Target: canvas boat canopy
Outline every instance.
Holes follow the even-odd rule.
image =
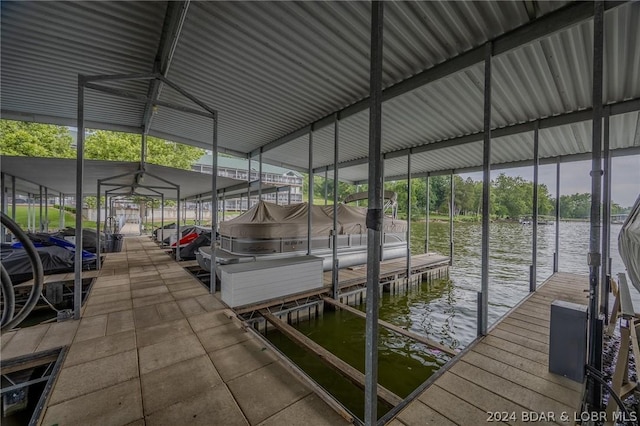
[[[640,195],[636,201],[628,217],[623,225],[618,238],[619,252],[627,271],[629,278],[636,289],[640,292]]]
[[[309,207],[308,203],[285,206],[281,206],[268,202],[260,201],[245,213],[230,221],[220,222],[220,232],[222,236],[234,238],[249,238],[262,239],[279,238],[302,237],[307,235],[308,225],[307,212]],[[338,231],[339,235],[350,234],[366,234],[366,209],[338,204]],[[333,225],[333,206],[325,206],[311,205],[312,223],[312,236],[329,236]],[[407,228],[406,221],[385,217],[383,231],[387,233],[399,233],[406,232]]]

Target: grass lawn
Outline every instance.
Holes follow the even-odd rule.
[[[27,229],[27,205],[16,205],[16,223],[23,229]],[[49,230],[57,230],[59,226],[60,213],[58,209],[50,206],[48,212]],[[75,215],[66,211],[64,212],[65,222],[65,227],[75,227]],[[96,227],[95,221],[91,221],[83,220],[83,227],[88,228],[95,229]],[[40,224],[40,215],[39,206],[36,206],[35,213],[36,211],[36,224]],[[9,206],[8,211],[9,216],[11,216],[11,206]],[[44,206],[43,208],[43,221],[44,219]]]

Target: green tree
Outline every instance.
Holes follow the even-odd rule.
[[[531,214],[532,208],[532,186],[521,177],[511,177],[501,173],[493,183],[493,191],[495,191],[495,212],[499,217],[517,218],[521,216]]]
[[[75,150],[71,148],[72,138],[68,128],[61,126],[56,126],[36,123],[7,120],[0,120],[0,155],[15,156],[46,157],[71,158],[75,158]]]
[[[87,159],[93,159],[119,161],[140,161],[141,147],[141,135],[107,131],[95,131],[87,136],[85,146],[85,155]],[[202,149],[175,143],[152,137],[147,137],[147,154],[146,159],[148,163],[184,169],[188,169],[206,152]]]

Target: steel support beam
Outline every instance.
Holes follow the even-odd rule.
[[[216,114],[213,123],[212,146],[212,170],[211,183],[212,187],[211,210],[211,247],[210,286],[210,293],[214,294],[216,290],[216,268],[215,253],[216,239],[218,224],[218,208],[217,185],[217,178],[218,174],[217,170],[218,160],[218,114]],[[223,219],[224,217],[225,202],[223,197]]]
[[[559,243],[560,221],[560,167],[561,161],[560,157],[557,157],[556,162],[556,188],[555,211],[555,230],[554,253],[553,272],[556,273],[559,271]]]
[[[411,200],[412,189],[411,174],[412,171],[411,166],[411,152],[407,156],[407,201],[406,205],[407,211],[407,249],[406,264],[407,284],[409,284],[409,280],[411,277],[411,270],[412,266],[411,261]]]
[[[39,187],[39,218],[38,216],[39,222],[39,230],[40,232],[44,232],[44,225],[43,204],[43,187],[41,184]]]
[[[97,208],[96,217],[96,233],[97,237],[96,252],[96,269],[99,270],[101,269],[101,250],[100,237],[100,233],[101,211],[100,213],[101,205],[101,184],[99,179],[97,185],[97,193],[96,191],[97,197],[96,204]]]
[[[450,194],[449,217],[449,229],[450,255],[450,259],[449,264],[452,266],[454,262],[454,223],[455,201],[455,182],[453,170],[452,169],[450,176]]]
[[[599,287],[599,270],[601,263],[600,243],[601,223],[600,217],[602,180],[602,119],[603,113],[602,102],[603,94],[604,4],[604,0],[594,0],[593,5],[594,10],[593,59],[593,79],[592,102],[593,106],[592,127],[592,151],[590,230],[590,240],[588,260],[589,272],[589,355],[588,364],[598,371],[602,371],[602,347],[597,344],[603,342],[598,332],[599,310],[598,295]],[[587,401],[589,405],[589,411],[601,410],[602,401],[602,386],[590,377],[587,387]]]
[[[324,178],[324,205],[327,206],[328,202],[328,171],[329,170],[325,169]]]
[[[49,226],[48,207],[48,199],[49,201],[48,193],[48,189],[46,186],[44,189],[44,231],[48,233],[49,231]]]
[[[428,174],[425,178],[426,182],[426,198],[425,219],[426,217],[425,224],[425,236],[424,249],[425,253],[429,253],[429,231],[430,209],[430,178]]]
[[[180,202],[180,189],[179,186],[176,190],[177,211],[176,212],[177,217],[176,238],[176,252],[175,257],[176,261],[181,261],[180,250],[180,242],[181,238],[180,223],[180,215],[181,211]]]
[[[12,200],[12,204],[11,217],[15,222],[16,218],[16,180],[15,176],[12,176],[11,188]],[[62,199],[62,194],[61,197]]]
[[[492,41],[494,56],[500,55],[522,46],[526,45],[583,21],[593,17],[593,9],[590,2],[576,2],[570,4],[531,22],[499,36],[495,37]],[[383,91],[382,100],[387,101],[394,98],[483,62],[484,58],[484,46],[479,46],[421,72],[409,78],[387,88]],[[307,133],[311,127],[318,130],[332,123],[334,114],[338,112],[342,120],[367,109],[371,99],[367,97],[339,111],[335,111],[319,120],[280,138],[273,140],[262,147],[264,152],[274,149]],[[608,1],[605,6],[607,10],[615,8],[627,2]]]
[[[382,225],[383,219],[383,182],[381,148],[382,118],[382,79],[384,2],[375,0],[372,4],[371,31],[370,45],[371,49],[370,60],[370,95],[368,100],[370,113],[369,120],[369,146],[368,199],[367,224],[368,232],[367,247],[368,253],[367,260],[366,305],[365,348],[365,426],[371,426],[377,423],[378,343],[378,319],[380,263]]]
[[[609,311],[609,290],[608,279],[611,275],[610,264],[610,248],[611,226],[611,172],[612,168],[610,150],[610,124],[609,109],[605,107],[604,114],[604,147],[603,152],[604,156],[603,195],[602,199],[603,207],[603,214],[602,221],[603,225],[602,234],[602,265],[601,278],[600,309],[604,316],[606,322],[608,323]]]
[[[1,204],[0,209],[3,213],[7,214],[7,201],[6,188],[5,173],[0,173],[0,186],[2,191],[0,201]],[[0,225],[0,241],[5,244],[7,235],[5,225]],[[14,199],[16,195],[12,195]]]
[[[74,319],[79,320],[81,312],[82,292],[82,249],[83,245],[82,224],[83,189],[84,169],[84,141],[85,137],[84,118],[84,93],[86,80],[84,76],[80,75],[78,77],[77,124],[76,184],[75,201],[76,207],[75,222],[75,243],[76,247],[75,254],[74,293]]]
[[[156,54],[153,68],[156,73],[160,73],[166,77],[168,73],[190,3],[189,1],[175,2],[168,3],[159,44]],[[146,103],[143,115],[142,126],[144,130],[144,135],[148,133],[153,119],[154,105],[157,101],[160,95],[162,88],[161,80],[154,79],[150,82],[147,94],[148,99]]]
[[[247,156],[248,160],[247,173],[248,171],[247,180],[247,210],[249,210],[251,206],[250,204],[251,194],[251,166],[252,160],[251,156]]]
[[[481,265],[481,291],[478,295],[478,322],[477,335],[480,336],[486,335],[488,326],[489,273],[489,251],[490,213],[491,215],[490,200],[491,178],[491,125],[492,103],[491,97],[492,91],[492,64],[493,48],[492,43],[487,43],[484,47],[484,100],[483,123],[484,128],[483,153],[483,187],[482,210]]]
[[[165,232],[164,229],[164,207],[165,202],[164,195],[161,195],[161,226],[162,234],[161,243],[161,247],[164,247]]]
[[[533,197],[532,204],[533,208],[532,217],[532,262],[530,274],[530,292],[536,291],[537,285],[537,248],[538,226],[538,195],[539,173],[539,127],[537,124],[534,131],[534,144],[533,153],[534,157],[533,168]]]
[[[334,167],[333,176],[334,185],[333,188],[333,219],[332,254],[333,258],[332,265],[332,276],[333,298],[338,301],[339,289],[339,274],[338,247],[338,180],[339,176],[337,167]],[[336,114],[334,128],[334,165],[337,165],[339,158],[339,129],[340,123],[339,118]],[[327,181],[327,177],[325,173],[325,186]],[[326,195],[325,197],[325,204],[326,202]]]
[[[593,113],[593,109],[589,108],[584,110],[562,114],[537,120],[512,125],[500,128],[491,129],[492,138],[500,138],[534,131],[536,121],[540,130],[553,128],[566,125],[589,121]],[[424,141],[418,146],[411,148],[412,154],[417,154],[459,146],[484,140],[484,131],[440,141]],[[636,98],[609,105],[611,116],[619,115],[640,110],[640,98]],[[345,161],[339,164],[340,169],[369,163],[368,157]],[[399,157],[407,154],[408,148],[384,153],[385,158]],[[470,167],[468,168],[458,169],[458,173],[480,171],[482,167]],[[531,165],[525,162],[505,163],[508,168]],[[331,170],[332,164],[315,168],[313,172],[321,172],[326,168]],[[586,160],[585,154],[577,154],[573,156],[577,161]],[[626,152],[622,155],[633,155],[628,153],[629,148],[613,151],[614,156],[619,152]],[[572,156],[563,156],[563,158],[571,158]],[[540,164],[545,164],[543,159]],[[355,182],[355,184],[367,182]]]
[[[313,154],[313,128],[309,131],[308,138],[308,200],[308,204],[307,223],[308,227],[307,234],[307,255],[311,255],[312,251],[312,209],[314,198],[314,185],[313,162],[314,155]]]
[[[263,163],[262,152],[260,152],[259,155],[259,174],[258,178],[259,180],[258,195],[259,201],[262,201],[262,194],[263,178],[262,173],[263,175]],[[277,200],[277,193],[276,195],[276,202]]]

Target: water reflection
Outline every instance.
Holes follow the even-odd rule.
[[[476,337],[476,298],[481,286],[481,225],[477,223],[456,223],[454,235],[454,264],[447,279],[427,283],[404,295],[383,294],[380,307],[380,318],[455,348],[463,348]],[[489,324],[493,323],[529,293],[529,266],[531,262],[532,227],[515,223],[497,223],[490,224],[490,265]],[[448,357],[410,339],[380,328],[379,343],[379,383],[402,397],[410,393],[447,361]],[[359,370],[364,372],[365,320],[347,312],[326,311],[323,317],[297,326],[299,330]],[[364,396],[362,391],[300,349],[277,333],[270,333],[269,338],[309,374],[347,406],[355,415],[362,416]],[[560,226],[560,271],[587,274],[586,254],[588,250],[589,224],[582,222],[562,222]],[[541,283],[552,274],[555,240],[555,225],[539,225],[538,230],[538,257],[537,282]],[[430,250],[446,255],[449,251],[449,226],[447,222],[430,223]],[[425,230],[423,223],[412,224],[412,253],[424,252]],[[613,225],[611,251],[614,274],[624,270],[617,250],[617,238],[621,225]],[[387,407],[379,407],[379,416],[386,411]]]

